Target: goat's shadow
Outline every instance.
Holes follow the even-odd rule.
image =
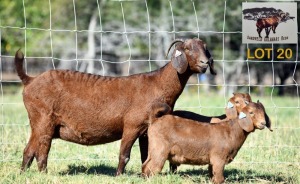
[[[231,182],[256,181],[270,181],[278,183],[284,183],[288,181],[293,181],[293,177],[284,177],[276,175],[269,174],[256,172],[252,170],[248,170],[244,171],[245,170],[231,169],[224,169],[224,175],[226,182]],[[96,175],[100,175],[115,176],[116,168],[102,164],[104,165],[83,166],[83,165],[70,164],[72,165],[68,165],[68,169],[59,173],[61,175],[77,175],[81,174]],[[205,168],[196,168],[194,169],[190,169],[183,171],[179,171],[174,173],[182,177],[199,176],[209,179],[208,170]],[[131,175],[140,176],[140,174],[130,170],[126,170],[126,174]],[[202,178],[193,177],[194,182],[200,183]],[[160,175],[169,175],[169,172],[165,172]]]
[[[62,175],[75,175],[82,174],[95,175],[99,175],[97,174],[103,175],[114,176],[116,172],[116,168],[114,167],[109,166],[105,165],[101,165],[85,166],[81,165],[71,164],[72,165],[68,165],[68,169],[65,170],[60,172],[59,174]],[[128,172],[130,173],[130,171],[125,171]]]
[[[282,183],[283,182],[292,181],[293,179],[294,178],[288,177],[283,177],[276,175],[269,174],[256,172],[252,170],[248,170],[244,171],[236,169],[225,169],[224,171],[224,175],[226,182],[233,182],[252,181],[269,181]],[[194,169],[183,171],[178,171],[177,174],[183,177],[188,176],[203,176],[207,178],[209,178],[208,170],[203,168],[197,168],[199,169]],[[197,182],[201,182],[199,181],[194,181]]]

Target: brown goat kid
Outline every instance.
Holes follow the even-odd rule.
[[[198,114],[193,112],[181,110],[174,111],[172,114],[180,117],[197,121],[201,123],[218,123],[229,120],[229,119],[233,119],[237,118],[242,109],[243,108],[250,102],[252,102],[251,96],[247,93],[233,93],[233,97],[231,97],[228,101],[227,106],[225,109],[225,114],[218,116],[206,116]],[[177,171],[177,166],[171,163],[170,164],[170,171],[173,173]]]
[[[226,114],[225,114],[218,116],[206,116],[194,113],[189,111],[179,110],[174,111],[172,114],[180,117],[189,119],[201,122],[202,123],[219,123],[220,121],[237,118],[242,109],[243,108],[250,102],[252,102],[251,96],[247,93],[233,93],[233,97],[230,98],[225,109]]]
[[[15,56],[15,63],[17,72],[24,85],[23,96],[23,100],[28,113],[31,129],[31,135],[28,143],[24,150],[21,169],[22,171],[31,166],[34,156],[37,160],[39,172],[46,170],[48,154],[51,146],[52,139],[56,138],[84,145],[95,145],[107,143],[122,139],[120,148],[118,168],[116,174],[118,175],[124,172],[124,168],[129,160],[132,146],[136,139],[140,137],[140,148],[142,161],[146,160],[148,144],[147,136],[142,136],[147,132],[149,114],[151,107],[154,103],[161,102],[168,104],[172,109],[177,99],[182,92],[190,76],[194,73],[205,73],[209,65],[212,74],[215,74],[213,67],[213,61],[209,52],[206,48],[206,44],[201,39],[189,39],[185,41],[176,40],[170,46],[169,50],[175,44],[177,44],[172,56],[171,61],[159,70],[147,73],[138,74],[125,77],[107,77],[65,70],[53,70],[45,72],[35,77],[31,77],[25,74],[23,67],[24,56],[22,52],[18,51]]]
[[[145,176],[149,176],[157,173],[161,171],[166,160],[168,160],[173,164],[178,165],[182,164],[201,165],[209,164],[209,174],[215,184],[224,182],[224,166],[232,161],[243,144],[249,134],[257,129],[262,129],[266,126],[271,129],[271,123],[268,118],[265,117],[265,110],[263,106],[260,102],[256,103],[250,102],[247,106],[243,108],[238,118],[215,124],[206,123],[202,123],[172,115],[165,115],[159,118],[163,112],[168,112],[168,110],[156,110],[157,106],[153,108],[153,112],[148,130],[149,143],[148,158],[143,164],[142,171]],[[267,118],[269,122],[265,122]]]

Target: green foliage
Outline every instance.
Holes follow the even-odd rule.
[[[99,30],[108,31],[124,31],[123,18],[125,21],[126,30],[139,30],[148,31],[148,18],[150,19],[151,28],[155,30],[163,24],[167,23],[167,25],[163,25],[165,30],[173,29],[172,20],[174,18],[176,31],[197,31],[194,9],[191,2],[187,3],[183,1],[147,1],[147,5],[150,17],[148,17],[146,7],[144,1],[125,1],[121,2],[100,0],[96,1],[77,1],[67,0],[52,0],[49,5],[49,1],[30,0],[25,0],[23,5],[23,1],[18,1],[2,0],[0,4],[0,14],[1,26],[11,26],[15,28],[24,28],[26,19],[26,26],[27,30],[21,29],[17,30],[9,28],[9,30],[2,29],[2,51],[13,54],[12,51],[15,52],[15,48],[24,47],[24,35],[26,31],[27,50],[33,54],[41,52],[37,47],[41,48],[45,48],[42,52],[46,54],[51,52],[49,44],[44,42],[50,42],[50,28],[53,30],[88,30],[89,22],[93,14],[101,15],[101,21],[102,27],[98,27]],[[194,1],[199,26],[200,30],[209,30],[222,31],[223,23],[224,8],[215,8],[224,6],[224,2],[215,0],[202,2]],[[241,25],[236,23],[236,20],[240,20],[241,15],[231,14],[226,19],[226,26],[232,28]],[[231,11],[232,7],[236,7],[237,0],[228,2],[227,8]],[[79,42],[87,42],[85,37],[82,41],[79,36]],[[28,31],[33,28],[38,28],[34,31]],[[10,33],[14,31],[19,32],[15,34]],[[171,7],[173,12],[173,17],[172,19]],[[123,17],[122,10],[125,15],[124,19]],[[55,36],[55,31],[51,33]],[[239,15],[239,19],[235,18]],[[65,40],[61,36],[60,39]]]
[[[18,1],[2,0],[0,4],[0,25],[8,28],[2,30],[3,34],[2,35],[2,42],[1,46],[2,46],[1,50],[5,53],[9,53],[14,52],[19,48],[24,46],[24,42],[25,32],[24,28],[30,28],[49,29],[49,6],[48,1],[32,0],[33,1],[24,0],[24,6],[21,0]],[[34,34],[30,33],[26,35],[28,40],[32,40],[40,38],[40,34],[44,35],[46,33]],[[35,47],[39,45],[35,42]],[[21,29],[16,29],[18,27]],[[29,48],[31,47],[29,44]]]

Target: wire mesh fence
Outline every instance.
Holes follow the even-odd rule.
[[[167,63],[169,59],[164,56],[169,43],[175,39],[182,39],[197,37],[206,41],[215,59],[218,75],[214,78],[208,74],[196,75],[191,78],[175,107],[209,115],[216,115],[222,112],[232,92],[238,91],[247,92],[264,103],[273,123],[274,133],[264,131],[250,137],[242,148],[241,152],[249,153],[233,162],[236,164],[295,164],[299,165],[300,111],[299,78],[298,44],[290,45],[295,54],[289,61],[279,61],[275,59],[273,54],[270,60],[248,60],[245,56],[246,50],[254,46],[241,43],[241,21],[236,21],[230,16],[241,18],[241,1],[235,4],[229,1],[216,1],[214,14],[209,13],[214,3],[193,0],[184,2],[170,1],[160,2],[160,11],[154,11],[155,7],[150,1],[105,1],[95,0],[89,10],[81,9],[85,6],[75,1],[62,1],[62,6],[68,5],[73,12],[67,12],[67,17],[73,17],[72,21],[65,24],[57,24],[59,17],[53,14],[58,3],[54,3],[50,0],[42,3],[46,8],[46,19],[41,21],[47,24],[36,28],[30,19],[32,7],[38,8],[38,4],[24,0],[19,2],[16,10],[20,12],[19,17],[15,17],[16,23],[7,21],[4,16],[0,17],[1,59],[0,83],[1,87],[1,110],[0,114],[1,148],[0,162],[21,161],[22,153],[30,133],[29,123],[22,100],[21,92],[17,91],[17,95],[11,95],[12,86],[21,84],[14,71],[13,60],[15,51],[20,48],[25,52],[26,72],[34,75],[50,69],[70,69],[102,75],[119,76],[125,76],[137,73],[153,71]],[[81,146],[54,140],[51,152],[50,160],[62,161],[67,160],[102,160],[97,156],[100,152],[119,151],[119,142],[113,150],[104,150],[98,147],[85,148]],[[281,68],[290,67],[289,76],[285,83],[280,83],[277,75]],[[21,43],[19,48],[8,48],[14,45],[4,41],[7,35],[12,35]],[[278,96],[277,92],[282,88],[291,93],[285,96]],[[105,10],[118,7],[112,15]],[[114,16],[118,25],[114,25],[109,16]],[[267,47],[276,48],[281,46],[268,43]],[[86,11],[92,11],[88,19],[84,16]],[[67,156],[61,152],[75,152]],[[213,21],[218,21],[218,26],[213,26]],[[233,45],[233,41],[240,42],[240,45]],[[82,27],[82,21],[86,21],[86,27]],[[117,157],[105,160],[117,160]]]

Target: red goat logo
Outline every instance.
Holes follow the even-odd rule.
[[[268,38],[270,32],[272,28],[272,30],[274,34],[276,33],[275,31],[278,24],[284,21],[286,21],[286,18],[290,16],[288,15],[290,14],[281,12],[280,14],[266,18],[260,18],[258,19],[256,24],[257,30],[257,32],[260,38],[261,38],[261,33],[264,28],[267,36],[264,38]]]
[[[297,15],[297,3],[265,3],[255,2],[251,3],[243,3],[242,10],[243,18],[242,23],[242,39],[243,43],[297,43],[298,39]],[[294,21],[288,21],[292,19]]]

